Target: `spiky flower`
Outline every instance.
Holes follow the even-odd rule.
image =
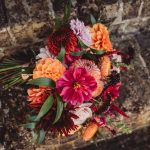
[[[72,65],[73,68],[77,68],[80,67],[85,68],[87,72],[97,80],[99,80],[101,77],[101,73],[99,68],[98,67],[93,61],[84,59],[78,59],[80,60],[76,60]]]

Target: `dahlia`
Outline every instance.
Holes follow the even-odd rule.
[[[63,46],[65,47],[66,54],[68,54],[72,51],[74,51],[74,50],[77,45],[77,39],[75,35],[71,29],[67,28],[61,28],[61,29],[55,32],[50,35],[48,41],[48,45],[49,51],[55,55],[58,55],[60,51],[62,45]]]
[[[59,79],[63,74],[65,70],[65,68],[62,63],[58,60],[56,59],[47,58],[39,60],[37,64],[36,65],[35,69],[33,71],[33,79],[43,77],[49,78],[54,80],[55,81]]]
[[[103,50],[110,51],[112,50],[112,46],[111,42],[109,38],[109,33],[106,27],[103,25],[99,23],[95,24],[91,29],[92,43],[91,47],[98,50]]]
[[[76,60],[75,63],[72,64],[72,67],[76,68],[80,67],[85,68],[87,72],[97,80],[99,80],[101,78],[101,74],[100,70],[96,64],[92,61],[84,59],[79,59],[81,60]]]
[[[28,99],[30,107],[35,108],[42,106],[42,105],[47,98],[50,94],[51,93],[51,89],[50,88],[40,87],[38,89],[36,88],[32,88],[28,89],[27,94],[28,92]]]
[[[84,24],[83,22],[77,19],[75,20],[76,19],[71,20],[70,25],[70,26],[76,36],[83,41],[86,45],[90,46],[92,43],[90,33],[88,29]]]
[[[71,68],[65,72],[63,77],[56,81],[56,87],[58,91],[62,97],[64,102],[67,102],[71,104],[71,105],[75,105],[79,103],[83,103],[85,101],[89,101],[92,97],[92,92],[97,88],[97,84],[95,79],[85,70],[87,69],[81,68]]]

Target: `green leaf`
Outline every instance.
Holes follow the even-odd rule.
[[[55,119],[53,123],[54,124],[59,120],[61,116],[63,111],[63,106],[64,108],[63,104],[62,99],[58,94],[57,97],[57,110]]]
[[[42,130],[39,131],[39,135],[38,144],[41,144],[43,141],[45,137],[46,132],[42,129]]]
[[[91,22],[93,25],[97,23],[97,22],[94,16],[91,14],[90,16]]]
[[[34,129],[36,125],[36,123],[26,123],[28,124],[23,124],[23,127],[26,128],[30,129]]]
[[[36,118],[36,116],[28,116],[27,119],[27,121],[34,121]]]
[[[87,53],[82,56],[83,59],[87,59],[92,60],[96,63],[98,62],[98,60],[95,55],[94,55],[90,53]]]
[[[82,40],[78,38],[78,41],[81,47],[86,49],[87,48],[89,47],[85,44],[84,44]]]
[[[54,20],[55,24],[55,28],[56,30],[60,29],[60,28],[62,24],[60,18],[56,17]]]
[[[70,16],[71,12],[71,0],[68,0],[68,3],[65,7],[64,14],[64,18],[63,19],[65,24],[67,22]]]
[[[36,118],[35,121],[39,121],[39,119],[45,115],[51,108],[53,104],[54,98],[53,100],[53,95],[51,94],[46,100],[42,106],[39,113]]]
[[[43,86],[50,87],[54,88],[56,86],[54,81],[52,79],[46,78],[36,78],[38,79],[34,79],[27,82],[27,84],[29,84],[39,86]]]
[[[105,51],[103,50],[96,50],[91,48],[92,52],[98,55],[101,55],[105,53]]]
[[[14,66],[10,67],[8,66],[4,68],[2,68],[1,67],[0,72],[4,71],[13,70],[11,69],[16,69],[20,68],[21,70],[21,66]]]
[[[61,47],[61,50],[57,58],[59,61],[63,62],[65,54],[65,48],[63,47]]]
[[[77,52],[72,52],[71,55],[74,56],[81,56],[87,52],[85,51],[79,51]]]
[[[38,133],[37,132],[33,132],[32,135],[33,137],[31,141],[34,145],[34,143],[37,139],[38,137]]]

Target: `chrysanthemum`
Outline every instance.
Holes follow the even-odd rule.
[[[85,23],[77,19],[75,20],[74,18],[72,21],[71,19],[70,26],[76,36],[82,40],[86,45],[90,46],[92,43],[90,34],[89,30],[90,29],[83,24]]]
[[[97,80],[99,80],[101,78],[101,74],[100,70],[96,64],[92,61],[84,59],[79,59],[81,60],[76,60],[72,65],[72,67],[76,68],[80,67],[85,68],[87,72]]]
[[[112,46],[111,42],[109,38],[109,33],[106,27],[103,25],[99,23],[95,24],[91,29],[92,43],[91,47],[98,50],[103,50],[110,51],[112,50]]]
[[[56,59],[47,58],[39,60],[33,72],[33,79],[43,77],[49,78],[54,80],[55,81],[59,79],[63,74],[65,70],[65,68],[62,63],[58,60]]]
[[[74,50],[77,45],[77,39],[75,35],[71,29],[67,28],[61,28],[61,29],[55,32],[50,35],[48,41],[48,45],[49,51],[55,55],[58,55],[59,51],[60,53],[61,46],[64,46],[65,48],[66,54],[68,54],[72,51],[74,51]]]
[[[38,88],[32,88],[28,89],[27,94],[28,92],[28,99],[30,107],[35,108],[41,107],[44,102],[50,94],[51,90],[50,88],[40,87]]]
[[[92,97],[92,92],[97,88],[97,84],[95,78],[90,75],[86,70],[87,69],[81,68],[74,68],[76,69],[71,68],[65,72],[63,77],[56,81],[56,87],[60,95],[61,96],[62,96],[64,102],[67,102],[71,104],[71,105],[75,105],[79,103],[81,104],[82,103],[85,101],[89,101]]]

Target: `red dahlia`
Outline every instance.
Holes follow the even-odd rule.
[[[55,55],[58,55],[59,51],[60,53],[61,46],[64,46],[65,48],[66,54],[68,54],[72,51],[74,51],[76,46],[77,46],[77,39],[75,35],[71,29],[67,28],[61,28],[61,29],[55,32],[50,35],[48,41],[48,45],[49,51]]]

